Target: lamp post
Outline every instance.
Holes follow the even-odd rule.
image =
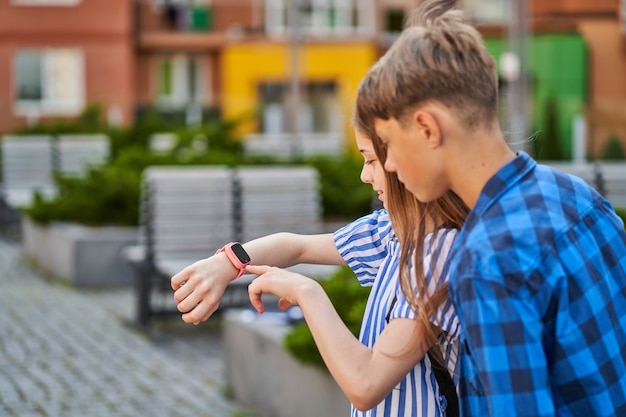
[[[527,136],[529,132],[528,123],[530,111],[529,94],[531,90],[531,81],[529,75],[529,54],[528,49],[529,27],[529,6],[527,0],[511,0],[511,9],[508,16],[509,20],[508,31],[508,52],[502,55],[500,62],[503,76],[507,82],[508,132],[508,143],[514,151],[523,150],[530,153],[532,148],[530,140]]]
[[[288,4],[288,25],[290,52],[289,54],[290,60],[290,78],[288,98],[288,113],[289,153],[292,157],[300,155],[300,144],[298,131],[299,127],[298,118],[299,120],[300,96],[300,78],[299,74],[300,68],[300,43],[299,0],[287,0]]]

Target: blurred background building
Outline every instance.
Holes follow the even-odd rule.
[[[247,140],[261,147],[298,147],[302,138],[325,149],[340,149],[351,135],[350,119],[355,91],[362,76],[397,36],[408,14],[420,0],[0,0],[0,133],[6,133],[26,125],[58,117],[76,117],[90,102],[102,105],[110,124],[127,125],[144,112],[155,111],[163,117],[179,117],[194,124],[211,117],[244,118],[241,132]],[[511,110],[525,117],[525,134],[552,128],[565,155],[570,155],[578,121],[584,120],[587,153],[596,156],[611,138],[618,138],[626,147],[626,0],[465,0],[462,4],[483,34],[488,47],[498,63],[501,79],[503,122]],[[511,33],[521,38],[526,52],[511,55]],[[512,107],[510,97],[526,104],[519,108]],[[522,91],[511,87],[520,80]]]

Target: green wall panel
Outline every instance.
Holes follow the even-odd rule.
[[[529,49],[530,60],[529,64],[532,82],[532,131],[527,133],[529,137],[539,129],[545,129],[547,104],[551,99],[556,102],[558,113],[558,137],[564,157],[568,160],[572,152],[572,123],[575,116],[583,113],[587,97],[588,74],[587,65],[587,46],[581,34],[543,34],[533,36],[530,42]],[[500,73],[499,62],[500,57],[507,49],[507,38],[485,38],[486,46],[496,61]]]

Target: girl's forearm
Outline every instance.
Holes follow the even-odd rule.
[[[424,341],[424,333],[419,321],[407,318],[396,318],[388,324],[378,338],[372,350],[360,343],[342,321],[320,283],[305,276],[274,267],[266,266],[249,266],[249,272],[260,275],[248,287],[251,303],[258,312],[264,312],[262,296],[269,293],[279,297],[279,306],[299,305],[314,338],[319,351],[333,377],[355,407],[362,410],[367,410],[378,404],[407,374],[425,354],[427,350]]]
[[[268,235],[248,242],[243,245],[245,250],[250,256],[252,264],[259,265],[270,265],[284,268],[303,263],[309,263],[333,265],[341,265],[345,263],[337,251],[332,234],[308,235],[302,235],[290,233],[275,233],[277,234]]]
[[[419,358],[415,360],[410,355],[404,358],[412,363],[404,363],[404,360],[392,361],[377,349],[371,350],[361,343],[344,324],[327,296],[319,284],[302,286],[299,295],[299,304],[322,357],[331,374],[352,404],[358,409],[367,410],[378,404],[408,372]]]

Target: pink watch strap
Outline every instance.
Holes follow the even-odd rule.
[[[216,251],[216,254],[224,252],[227,257],[231,263],[235,268],[239,270],[238,274],[233,280],[239,278],[246,273],[246,265],[242,264],[232,250],[231,247],[234,244],[231,242]]]

